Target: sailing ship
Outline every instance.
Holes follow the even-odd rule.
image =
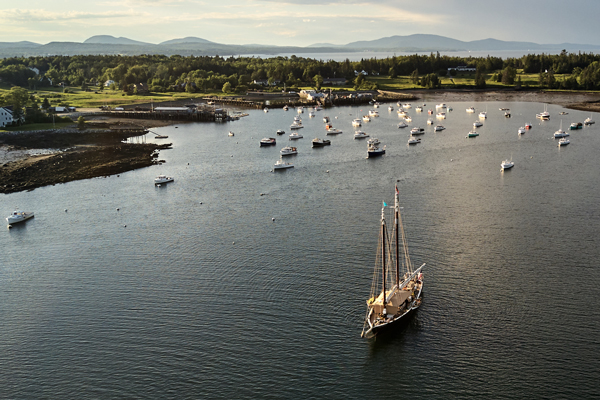
[[[405,321],[420,306],[423,283],[422,269],[425,263],[418,268],[414,268],[409,256],[408,248],[400,213],[399,200],[399,192],[396,185],[394,211],[395,219],[392,240],[389,240],[385,216],[386,202],[383,203],[381,218],[381,227],[374,274],[370,297],[367,301],[367,311],[361,337],[371,338],[392,325],[398,325],[401,321]]]

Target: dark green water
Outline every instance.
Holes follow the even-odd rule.
[[[534,118],[544,105],[532,103],[454,103],[439,134],[424,123],[429,116],[410,110],[413,126],[427,127],[421,144],[407,148],[408,131],[396,128],[399,118],[382,105],[380,117],[360,128],[385,143],[387,154],[380,159],[366,159],[366,142],[352,139],[351,119],[366,114],[367,108],[336,108],[319,112],[313,120],[303,113],[304,139],[295,142],[300,154],[287,158],[296,168],[270,173],[288,136],[278,136],[275,148],[260,148],[257,141],[283,127],[288,133],[295,111],[256,111],[234,123],[181,125],[156,130],[169,136],[174,148],[160,153],[166,164],[114,176],[58,185],[0,197],[6,216],[16,207],[37,213],[34,219],[0,234],[0,398],[212,398],[591,398],[597,395],[599,308],[598,236],[600,188],[600,130],[598,124],[571,133],[571,145],[559,149],[551,135],[560,124],[559,106],[548,106],[553,120],[541,123]],[[407,327],[371,341],[359,338],[375,260],[381,201],[393,202],[394,181],[398,180],[411,256],[416,265],[426,262],[424,303]],[[345,132],[331,139],[331,147],[311,149],[310,139],[325,136],[323,115]],[[470,105],[489,112],[478,138],[465,139],[477,115],[464,113]],[[151,180],[161,172],[175,177],[174,183],[156,189]],[[571,110],[563,119],[563,128],[590,115]],[[514,169],[500,173],[500,161],[512,157]],[[534,128],[520,137],[516,130],[529,121]],[[513,118],[505,119],[498,107],[511,107]]]

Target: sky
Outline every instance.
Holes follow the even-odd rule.
[[[508,41],[523,41],[544,44],[572,43],[600,45],[600,0],[431,0],[409,1],[404,0],[346,1],[311,0],[167,0],[27,0],[23,2],[0,0],[0,42],[30,41],[43,44],[55,41],[82,42],[93,35],[109,35],[152,43],[191,36],[225,44],[254,44],[292,46],[307,46],[317,43],[345,44],[360,40],[372,40],[395,35],[435,34],[465,41],[493,38]]]

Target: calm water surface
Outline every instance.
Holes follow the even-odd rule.
[[[379,117],[361,128],[387,145],[385,157],[366,160],[366,142],[352,139],[351,119],[367,114],[368,108],[344,107],[321,111],[311,120],[305,112],[299,155],[288,158],[296,168],[270,172],[288,136],[277,136],[277,147],[259,148],[258,140],[282,128],[288,131],[295,111],[250,111],[250,116],[229,124],[188,124],[156,129],[173,141],[173,149],[160,152],[165,164],[109,177],[67,183],[0,197],[4,215],[16,208],[35,211],[37,217],[0,234],[0,398],[371,398],[376,397],[437,398],[591,398],[597,395],[600,312],[598,257],[600,124],[572,132],[570,145],[559,149],[551,134],[559,128],[561,107],[548,105],[553,120],[540,123],[535,117],[544,104],[516,103],[453,103],[441,133],[426,125],[428,115],[411,109],[412,125],[427,128],[420,145],[407,147],[408,129],[398,129],[399,116],[382,105]],[[375,260],[381,201],[393,202],[394,181],[398,180],[408,240],[414,264],[426,262],[424,303],[408,326],[372,341],[359,338]],[[331,147],[311,149],[310,139],[325,136],[323,115],[345,133],[331,138]],[[470,105],[489,112],[478,138],[465,139],[477,115],[464,112]],[[175,176],[175,183],[155,188],[151,180],[161,173]],[[570,110],[563,118],[563,128],[590,115]],[[499,163],[511,156],[516,167],[502,174]],[[529,121],[534,128],[520,137],[516,130]],[[498,107],[510,107],[513,117],[507,120]]]

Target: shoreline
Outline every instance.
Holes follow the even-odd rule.
[[[117,174],[136,169],[158,164],[158,151],[170,147],[166,145],[152,144],[126,144],[121,141],[136,135],[111,131],[107,128],[116,125],[129,125],[149,129],[185,123],[181,121],[165,120],[137,120],[88,115],[86,119],[90,129],[82,131],[71,129],[40,131],[0,133],[0,193],[10,193],[34,189],[39,187],[76,180],[100,177]],[[437,90],[418,89],[397,92],[414,95],[418,99],[430,102],[514,102],[538,102],[554,104],[570,109],[593,112],[600,112],[600,93],[497,90],[469,90],[465,89],[447,90]],[[78,113],[86,113],[85,108]]]

